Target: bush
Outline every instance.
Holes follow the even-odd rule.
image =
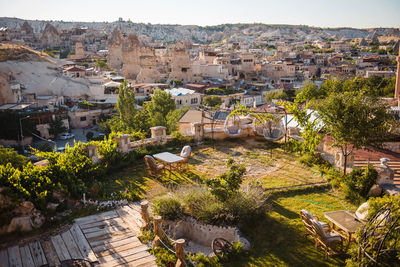
[[[176,198],[172,196],[162,196],[153,200],[153,210],[155,214],[161,216],[165,219],[170,220],[175,220],[183,217],[183,208],[180,201]]]
[[[400,230],[399,232],[400,224],[400,195],[386,195],[382,197],[372,198],[368,201],[369,205],[368,212],[368,219],[375,217],[382,208],[389,208],[392,212],[390,221],[384,224],[379,220],[369,226],[369,229],[376,229],[377,233],[383,233],[386,235],[377,234],[368,236],[368,243],[370,246],[366,247],[366,252],[373,256],[377,253],[374,250],[384,237],[384,241],[382,249],[387,252],[379,258],[379,264],[376,266],[400,266]],[[367,257],[362,257],[361,262],[357,261],[360,260],[358,248],[350,250],[351,258],[346,261],[346,266],[375,266]],[[362,230],[357,232],[357,239],[360,243],[363,232]]]
[[[43,152],[49,152],[53,151],[53,147],[50,143],[46,142],[44,142],[40,143],[37,147],[37,149]]]
[[[360,203],[364,201],[367,197],[370,189],[376,182],[378,177],[378,173],[371,164],[364,169],[358,168],[360,169],[355,169],[348,175],[344,176],[343,180],[343,184],[345,196],[348,200],[355,201],[356,203]]]
[[[90,132],[87,132],[86,137],[87,141],[89,141],[93,139],[94,133],[92,131],[88,131]]]
[[[29,160],[28,159],[28,158],[22,155],[19,155],[14,149],[10,148],[6,148],[0,145],[0,165],[5,165],[9,163],[14,167],[16,168],[20,168],[20,169],[25,165],[26,165]]]
[[[239,189],[242,182],[242,176],[245,174],[246,170],[244,166],[235,164],[233,159],[229,158],[227,163],[229,168],[229,171],[219,176],[220,177],[210,179],[206,181],[207,186],[210,188],[211,192],[218,200],[223,201],[227,200],[231,196],[235,194]]]

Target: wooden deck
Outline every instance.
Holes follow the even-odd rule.
[[[70,229],[44,240],[40,240],[7,248],[0,251],[0,267],[54,266],[58,266],[64,261],[74,259],[80,259],[85,260],[91,263],[95,266],[131,266],[150,267],[157,266],[155,262],[155,257],[148,252],[148,247],[142,244],[137,237],[140,233],[141,222],[140,209],[139,205],[130,204],[111,211],[76,219],[75,222]]]

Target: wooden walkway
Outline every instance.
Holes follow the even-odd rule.
[[[140,209],[138,205],[130,204],[108,212],[76,219],[71,228],[59,234],[52,236],[45,240],[40,240],[17,246],[10,247],[6,249],[0,250],[0,267],[60,266],[63,261],[74,259],[80,259],[88,261],[94,266],[127,266],[150,267],[157,266],[155,262],[155,257],[148,252],[148,247],[142,244],[137,237],[140,233],[141,222]]]

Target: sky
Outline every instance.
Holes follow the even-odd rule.
[[[304,25],[322,27],[351,27],[358,28],[381,27],[400,27],[400,0],[255,0],[139,0],[8,0],[0,0],[0,17],[15,17],[25,19],[52,20],[96,22],[115,21],[121,18],[139,23],[166,24],[199,25],[203,26],[230,23],[258,23]]]

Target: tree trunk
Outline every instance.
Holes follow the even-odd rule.
[[[347,163],[347,159],[348,155],[346,152],[344,155],[343,153],[344,160],[344,164],[343,169],[344,167],[344,173],[342,174],[346,175]]]

